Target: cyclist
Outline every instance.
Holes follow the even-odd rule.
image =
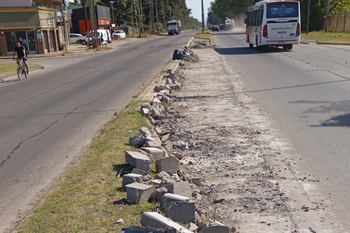
[[[22,59],[24,64],[26,68],[27,73],[28,75],[29,71],[28,67],[26,63],[27,59],[27,56],[24,46],[23,47],[19,41],[18,43],[17,41],[16,46],[14,50],[13,58],[14,60],[16,53],[17,55],[17,62],[18,66],[19,64],[20,59]]]

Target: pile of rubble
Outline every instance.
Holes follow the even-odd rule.
[[[132,168],[131,172],[123,176],[123,188],[127,193],[127,198],[129,203],[140,204],[150,201],[160,203],[159,207],[153,212],[146,212],[142,214],[141,221],[141,227],[136,227],[121,232],[167,232],[175,233],[180,232],[184,233],[188,232],[209,233],[224,233],[235,232],[234,228],[232,229],[216,221],[215,217],[211,220],[209,216],[204,224],[203,217],[199,211],[198,206],[202,199],[202,195],[198,187],[205,186],[205,182],[199,177],[191,177],[185,174],[180,168],[181,159],[184,159],[180,152],[193,145],[183,142],[178,142],[178,137],[171,128],[174,122],[181,118],[171,106],[170,102],[178,100],[172,94],[173,91],[179,90],[182,86],[183,77],[170,70],[163,76],[164,81],[164,85],[159,85],[154,88],[155,96],[151,104],[146,104],[141,106],[140,110],[144,116],[153,124],[154,134],[146,127],[140,128],[140,132],[129,139],[129,145],[141,149],[137,152],[133,151],[125,151],[125,160]],[[156,174],[153,178],[149,174],[153,161],[156,165]],[[163,132],[158,125],[169,124],[169,130]],[[173,151],[170,154],[166,151]]]
[[[194,54],[192,50],[191,50],[186,46],[181,50],[174,50],[173,56],[173,60],[178,60],[179,62],[179,66],[184,67],[185,67],[188,62],[198,62],[199,60],[198,56]]]
[[[194,43],[189,47],[192,49],[196,49],[211,48],[216,47],[210,42],[212,41],[208,40],[202,39],[204,40],[198,40],[194,41]]]

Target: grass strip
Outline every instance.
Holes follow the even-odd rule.
[[[17,65],[15,61],[12,63],[0,63],[0,75],[13,74],[17,73]],[[29,71],[33,71],[35,70],[42,69],[45,68],[41,66],[36,64],[32,64],[28,63]]]
[[[34,232],[118,232],[124,227],[135,225],[139,225],[141,213],[147,211],[153,211],[156,206],[153,202],[141,205],[129,205],[126,201],[126,193],[121,191],[122,179],[116,176],[116,170],[125,164],[124,150],[135,150],[128,145],[128,140],[131,135],[130,131],[137,132],[142,126],[150,127],[148,122],[137,109],[140,105],[140,102],[132,102],[129,106],[128,110],[121,112],[114,121],[109,124],[102,132],[101,135],[86,153],[82,157],[78,164],[73,167],[66,175],[55,187],[42,204],[34,210],[33,214],[25,220],[21,225],[17,227],[16,232],[24,232],[22,233]],[[124,224],[116,224],[117,220],[121,218],[125,220]]]
[[[323,31],[314,31],[316,32],[311,32],[306,35],[305,33],[301,35],[301,39],[304,40],[310,40],[322,42],[341,43],[350,43],[350,33],[340,33],[330,32],[326,33]]]
[[[195,34],[195,38],[202,39],[212,39],[212,36],[209,30],[205,30],[203,34],[202,31],[198,32]]]

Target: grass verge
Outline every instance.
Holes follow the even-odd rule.
[[[212,39],[212,36],[209,30],[205,30],[203,34],[202,31],[198,32],[195,34],[195,38],[202,39]]]
[[[304,32],[301,37],[303,41],[304,40],[312,40],[322,42],[342,43],[350,43],[350,33],[338,33],[330,32],[326,33],[323,31],[318,31],[316,32],[310,32],[307,36]]]
[[[99,138],[83,156],[78,164],[72,168],[47,197],[43,204],[38,207],[29,218],[24,221],[16,230],[16,232],[85,232],[119,232],[121,228],[139,224],[140,220],[140,213],[154,210],[156,204],[150,203],[142,205],[128,205],[126,201],[126,193],[121,191],[122,182],[121,178],[116,177],[116,170],[125,164],[124,150],[132,150],[134,149],[127,145],[128,139],[131,135],[128,131],[139,131],[139,128],[144,126],[148,127],[150,126],[148,122],[137,109],[141,102],[133,102],[128,109],[120,113],[117,118],[106,127]],[[119,226],[116,222],[120,218],[124,219],[124,224]]]
[[[17,71],[17,65],[14,60],[14,62],[12,63],[0,63],[0,75],[15,74]],[[35,71],[33,70],[43,69],[44,67],[40,65],[34,64],[32,64],[28,63],[29,71]]]

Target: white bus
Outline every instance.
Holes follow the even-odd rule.
[[[270,0],[258,1],[254,6],[249,7],[247,11],[247,18],[245,19],[246,27],[246,41],[252,49],[255,45],[258,49],[262,47],[271,46],[275,47],[282,46],[286,50],[290,50],[293,48],[293,44],[299,44],[300,42],[301,25],[300,14],[300,5],[299,1]]]

